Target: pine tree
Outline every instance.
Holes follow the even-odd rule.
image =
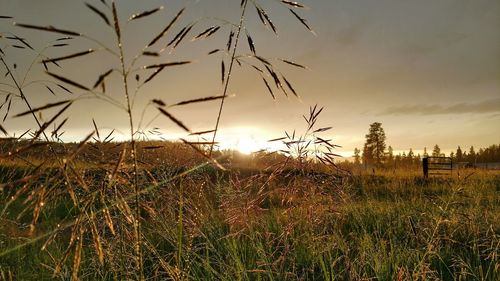
[[[441,156],[441,151],[440,147],[436,144],[434,147],[432,154],[433,157],[437,157]]]
[[[423,157],[428,157],[429,156],[427,150],[426,146],[425,148],[424,146]]]
[[[482,148],[480,148],[478,152],[478,162],[484,162],[484,158],[485,150]]]
[[[394,162],[394,157],[393,150],[392,146],[388,146],[387,159],[387,163],[388,165],[392,165]]]
[[[468,162],[473,163],[477,162],[476,161],[476,154],[473,146],[471,146],[469,151],[468,158]]]
[[[354,163],[357,165],[361,164],[360,157],[360,151],[361,153],[360,149],[356,148],[354,150],[354,156],[353,154],[354,159]]]
[[[413,165],[414,163],[414,153],[411,147],[410,149],[407,156],[408,162],[409,165]]]
[[[366,141],[364,145],[363,152],[363,160],[365,164],[372,164],[381,165],[384,160],[386,144],[385,145],[386,136],[381,123],[375,122],[370,125],[369,132],[366,136]]]
[[[456,161],[458,162],[462,162],[463,160],[463,153],[459,145],[456,152]]]

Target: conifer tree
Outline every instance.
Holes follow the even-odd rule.
[[[434,147],[432,154],[433,157],[437,157],[441,156],[441,151],[440,147],[436,144]]]
[[[357,165],[361,164],[360,157],[361,159],[360,154],[361,153],[360,149],[356,148],[354,150],[354,156],[353,154],[354,159],[354,163]]]
[[[390,166],[391,165],[394,163],[394,157],[393,150],[392,146],[388,146],[387,158],[387,162]]]
[[[385,133],[382,127],[382,124],[378,122],[375,122],[370,125],[369,132],[366,136],[366,141],[364,145],[363,152],[363,160],[365,164],[371,164],[380,165],[383,163],[385,156],[386,142],[385,144],[386,137]]]
[[[456,161],[458,162],[462,162],[463,160],[463,153],[459,145],[456,151]]]

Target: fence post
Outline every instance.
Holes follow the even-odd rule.
[[[428,167],[429,169],[428,162],[429,164],[428,159],[429,159],[428,157],[424,157],[422,160],[423,166],[423,174],[425,178],[428,178]]]

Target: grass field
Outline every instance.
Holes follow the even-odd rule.
[[[311,93],[319,85],[312,84],[303,101],[289,77],[301,77],[292,71],[310,69],[294,58],[311,57],[320,62],[342,55],[328,45],[301,51],[285,40],[273,46],[264,31],[276,37],[300,31],[317,34],[305,17],[310,7],[295,1],[220,1],[220,14],[197,16],[195,4],[214,1],[175,1],[166,8],[138,1],[75,1],[74,8],[45,5],[54,17],[38,19],[17,6],[19,16],[0,14],[0,63],[3,75],[0,86],[1,133],[7,137],[0,140],[0,280],[496,280],[500,280],[500,173],[477,170],[460,170],[447,177],[424,179],[419,170],[359,170],[336,167],[340,159],[333,127],[318,120],[325,107],[315,104],[298,117],[305,120],[305,128],[282,128],[293,123],[289,114],[279,114],[275,120],[261,114],[265,108],[278,112],[275,101],[296,99],[300,103],[324,99],[337,101],[335,86],[325,84],[325,97],[316,99]],[[385,156],[385,134],[377,121],[368,147],[378,154],[363,152],[364,162],[382,166]],[[250,155],[220,150],[233,141],[223,138],[222,128],[232,124],[242,126],[237,151],[264,150]],[[245,101],[249,120],[242,121],[238,107],[228,112],[226,100],[246,93],[256,95]],[[272,136],[263,136],[266,147],[256,147],[257,140],[246,131],[244,124],[265,129],[264,122],[273,123]],[[326,72],[323,80],[333,82],[331,68],[319,68]],[[341,119],[326,119],[337,124],[351,118],[340,111]],[[348,27],[344,41],[357,41]],[[308,46],[310,38],[300,35],[300,45]],[[181,70],[189,65],[200,65],[199,71]],[[411,152],[411,166],[421,160]],[[270,143],[279,145],[268,153],[264,152]],[[200,107],[215,102],[219,104],[213,109]],[[316,49],[325,54],[325,59],[316,58]],[[199,120],[182,120],[191,114]],[[287,50],[297,51],[289,60]],[[353,115],[367,116],[349,108]],[[210,67],[198,62],[211,60]],[[371,87],[358,92],[373,93]],[[67,17],[58,21],[55,13]],[[151,25],[137,25],[149,19]],[[357,69],[345,62],[345,69]],[[388,106],[394,101],[380,99]],[[415,131],[411,124],[399,123]],[[281,137],[273,135],[287,129]],[[353,75],[354,81],[366,81]],[[256,80],[261,88],[253,89]],[[460,103],[450,109],[464,107]],[[82,21],[72,17],[77,13]]]
[[[147,171],[161,182],[141,182],[142,186],[152,187],[141,194],[142,255],[145,279],[153,280],[369,280],[498,280],[500,276],[500,173],[467,170],[448,178],[423,179],[416,171],[396,171],[371,175],[363,173],[341,177],[323,173],[302,174],[289,171],[277,174],[235,169],[223,172],[207,166],[178,178],[175,173],[159,170]],[[137,279],[139,274],[135,269],[134,244],[132,198],[119,198],[117,194],[128,194],[125,190],[119,191],[120,183],[114,184],[112,189],[96,193],[113,199],[85,200],[84,190],[64,191],[71,185],[44,175],[38,179],[36,193],[44,181],[56,186],[49,191],[59,193],[58,200],[43,202],[35,228],[31,225],[35,211],[23,212],[25,204],[35,194],[28,192],[11,201],[14,191],[2,193],[0,235],[0,278],[6,280],[35,280],[54,279],[110,280]],[[3,165],[1,182],[11,182],[30,173],[30,169]],[[95,169],[82,172],[89,188],[95,191],[101,188],[104,174]],[[79,198],[74,205],[72,196]]]

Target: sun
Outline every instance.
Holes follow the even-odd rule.
[[[248,155],[252,153],[262,149],[261,145],[254,138],[250,136],[242,135],[241,137],[240,135],[235,146],[235,150],[239,151],[240,153]]]
[[[253,153],[258,151],[272,149],[267,140],[270,139],[267,132],[266,132],[261,129],[251,126],[238,126],[227,128],[219,137],[220,142],[219,145],[219,149],[224,150],[229,150],[236,151],[242,154],[249,155]]]

